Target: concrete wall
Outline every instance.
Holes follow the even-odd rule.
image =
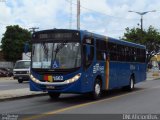
[[[12,62],[7,62],[3,61],[5,62],[0,61],[0,68],[9,68],[13,69],[14,65],[14,63]]]

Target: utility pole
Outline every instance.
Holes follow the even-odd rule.
[[[143,15],[141,15],[141,21],[140,19],[141,23],[141,31],[143,31]]]
[[[72,0],[70,0],[70,19],[69,24],[69,28],[72,29]]]
[[[80,0],[77,0],[77,30],[80,30]]]
[[[37,28],[38,30],[39,28],[39,27],[31,27],[33,28],[28,28],[30,29],[33,34]]]

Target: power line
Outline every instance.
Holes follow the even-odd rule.
[[[80,7],[86,10],[91,11],[97,13],[102,14],[106,16],[111,17],[116,19],[120,19],[131,20],[137,20],[139,19],[134,19],[121,17],[118,17],[106,14],[107,13],[102,12],[92,9],[85,7],[81,5],[80,6]],[[77,3],[72,2],[72,4],[77,6]],[[71,1],[67,0],[65,1],[69,2]]]

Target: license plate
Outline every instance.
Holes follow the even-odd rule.
[[[46,86],[47,89],[55,89],[55,87],[53,86]]]
[[[19,77],[19,79],[22,79],[22,77]]]

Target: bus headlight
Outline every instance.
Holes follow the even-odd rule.
[[[80,78],[81,74],[81,73],[78,74],[73,77],[73,78],[66,80],[67,83],[72,83],[76,81]]]
[[[41,82],[32,75],[30,75],[31,80],[37,83]]]

